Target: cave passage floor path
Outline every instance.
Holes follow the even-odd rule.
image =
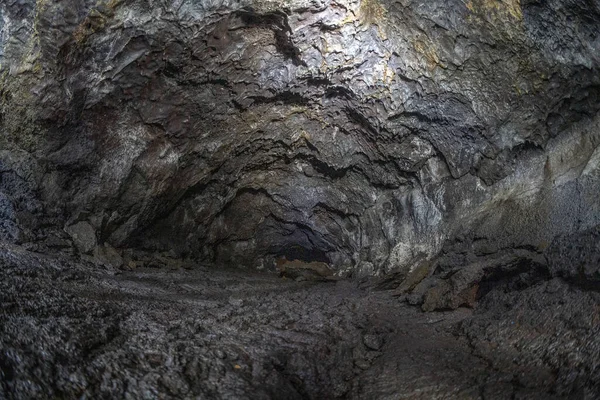
[[[0,340],[2,380],[0,398],[72,398],[84,395],[88,398],[228,398],[269,399],[319,398],[396,399],[479,398],[487,381],[489,364],[474,354],[465,338],[457,334],[456,323],[470,315],[470,310],[462,309],[450,312],[426,313],[402,303],[388,292],[363,287],[352,281],[322,282],[297,282],[265,273],[200,267],[190,270],[141,269],[117,273],[97,270],[91,273],[83,266],[17,251],[15,257],[4,257],[0,283]]]

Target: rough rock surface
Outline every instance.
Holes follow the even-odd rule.
[[[599,186],[600,3],[596,0],[505,1],[474,0],[394,1],[386,0],[174,1],[146,0],[13,0],[0,4],[1,119],[0,192],[1,200],[2,236],[17,241],[68,240],[50,229],[85,221],[96,230],[99,241],[120,248],[144,248],[217,263],[270,269],[276,256],[328,262],[342,273],[359,275],[408,274],[418,260],[433,258],[459,238],[488,254],[518,247],[541,252],[556,236],[594,227],[600,221]]]
[[[97,246],[96,233],[93,227],[89,223],[85,222],[79,222],[75,224],[67,227],[65,230],[71,237],[74,245],[81,253],[86,254],[92,252]]]
[[[172,271],[145,269],[117,274],[60,258],[31,253],[19,247],[2,245],[0,255],[0,398],[15,399],[37,398],[258,399],[508,399],[544,399],[597,398],[600,394],[600,298],[597,292],[574,289],[558,278],[517,291],[499,286],[487,295],[473,315],[467,308],[448,312],[425,313],[397,301],[389,291],[376,291],[349,281],[319,283],[286,281],[271,274],[212,268]]]
[[[272,398],[283,394],[283,398],[600,398],[600,298],[600,0],[2,0],[0,8],[0,398]],[[300,280],[317,278],[326,282],[298,282],[255,271],[276,271],[276,260],[296,260],[296,267],[282,271],[284,276]],[[334,274],[311,274],[306,265]]]

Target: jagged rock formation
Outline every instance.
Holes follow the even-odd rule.
[[[599,281],[600,167],[600,0],[3,0],[0,11],[0,397],[158,397],[271,398],[282,392],[289,398],[416,398],[419,393],[429,398],[567,398],[574,395],[600,397]],[[290,282],[274,276],[231,272],[227,267],[276,270],[276,260],[289,260],[292,269],[281,271],[286,278],[315,278],[326,282]],[[475,307],[472,317],[463,310],[441,314],[441,325],[400,300],[429,311]],[[163,266],[194,271],[139,270]],[[198,267],[208,264],[224,268],[222,272]],[[345,277],[365,279],[352,282],[335,280]]]
[[[598,187],[600,10],[597,1],[475,1],[389,2],[384,0],[304,1],[37,1],[18,0],[2,4],[2,183],[3,237],[26,241],[52,236],[50,246],[65,240],[48,233],[48,228],[84,224],[94,230],[99,243],[172,252],[177,256],[251,267],[271,267],[276,256],[329,262],[340,271],[362,275],[409,272],[422,260],[432,260],[457,239],[472,244],[475,256],[520,248],[538,254],[557,236],[593,227],[599,223]]]
[[[13,399],[99,398],[220,399],[486,399],[503,400],[509,398],[546,399],[597,398],[600,393],[600,293],[576,289],[558,278],[524,289],[520,294],[506,289],[510,285],[498,285],[490,291],[473,314],[468,310],[426,314],[395,300],[389,293],[361,288],[349,280],[317,284],[281,279],[274,275],[222,269],[195,268],[191,271],[141,270],[112,276],[90,264],[77,264],[64,259],[31,253],[16,246],[0,246],[0,398]]]

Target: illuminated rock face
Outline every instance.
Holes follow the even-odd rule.
[[[474,270],[465,280],[467,289],[498,263],[536,262],[556,236],[585,230],[599,224],[600,64],[599,1],[437,0],[424,2],[375,0],[349,1],[281,1],[15,0],[0,4],[0,61],[2,65],[0,180],[1,233],[6,240],[35,241],[43,247],[65,242],[61,229],[83,222],[94,228],[99,242],[119,248],[143,248],[216,263],[271,268],[276,257],[324,261],[343,273],[361,275],[397,273],[401,280],[408,276],[411,290],[434,271]]]
[[[471,398],[600,398],[600,0],[222,0],[0,0],[0,398],[284,398],[288,399]],[[204,267],[208,264],[271,270],[272,274]]]

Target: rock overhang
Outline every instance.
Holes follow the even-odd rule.
[[[482,236],[497,248],[509,245],[537,245],[556,234],[577,229],[574,224],[541,216],[534,218],[535,230],[514,223],[509,234],[493,214],[509,202],[524,203],[506,210],[515,221],[538,207],[570,221],[597,218],[593,203],[573,213],[566,204],[555,207],[542,199],[550,193],[559,199],[570,184],[594,191],[598,175],[561,174],[584,164],[596,171],[585,159],[597,147],[598,61],[586,48],[599,47],[589,23],[581,24],[590,35],[554,51],[547,38],[558,33],[541,30],[551,14],[581,20],[597,17],[598,5],[590,1],[587,8],[555,1],[542,6],[534,3],[473,1],[407,3],[379,0],[312,2],[178,2],[106,1],[37,3],[20,1],[18,6],[3,6],[2,38],[18,38],[30,45],[27,53],[13,41],[3,39],[5,96],[3,125],[9,141],[35,155],[40,171],[36,190],[67,225],[85,221],[95,229],[100,243],[159,251],[172,250],[182,257],[192,256],[206,261],[254,267],[271,263],[270,258],[299,249],[306,259],[312,254],[349,273],[365,269],[378,274],[411,268],[422,258],[435,259],[446,242],[460,235]],[[569,154],[573,142],[579,143],[575,156],[565,163],[547,152]],[[72,6],[68,19],[56,17]],[[18,109],[28,109],[26,118],[18,117]]]

